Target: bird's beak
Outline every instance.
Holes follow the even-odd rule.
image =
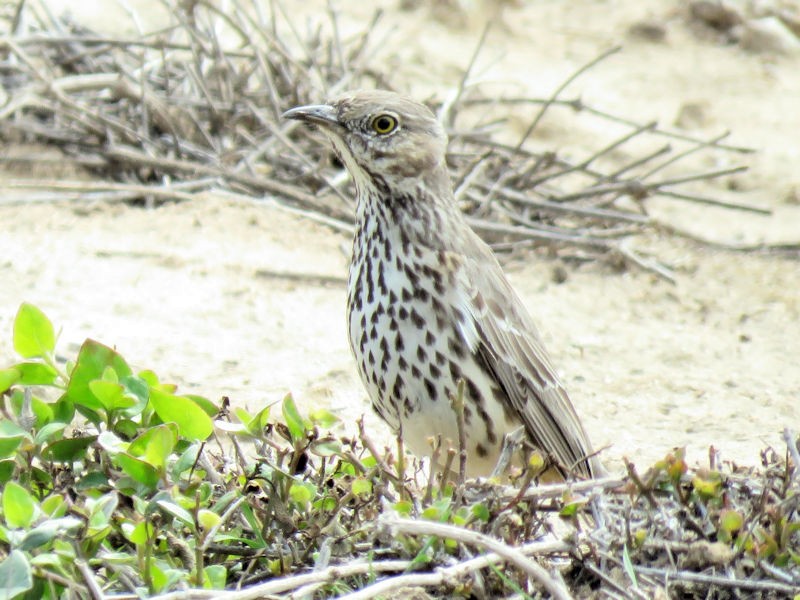
[[[330,128],[340,125],[338,118],[336,109],[330,105],[323,104],[321,105],[312,105],[296,107],[287,111],[282,114],[282,118],[297,120]]]

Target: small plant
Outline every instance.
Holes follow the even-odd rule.
[[[74,360],[60,367],[55,357],[56,337],[51,321],[34,305],[22,304],[14,321],[13,344],[22,361],[0,371],[2,414],[0,421],[0,481],[3,485],[0,540],[9,550],[0,567],[0,584],[5,586],[4,598],[24,593],[32,597],[56,598],[89,578],[102,588],[152,594],[186,586],[223,589],[235,570],[240,577],[245,567],[227,556],[261,553],[266,571],[283,574],[293,563],[280,552],[269,552],[277,530],[283,535],[314,526],[311,511],[326,518],[338,508],[339,500],[325,488],[301,477],[308,452],[325,460],[341,455],[341,443],[331,436],[320,436],[314,427],[335,425],[335,416],[319,410],[306,419],[300,415],[290,395],[282,403],[284,423],[270,423],[268,406],[254,415],[234,408],[235,422],[216,404],[201,396],[176,394],[176,386],[161,381],[153,371],[134,372],[118,352],[94,340],[85,341]],[[371,492],[371,483],[351,463],[338,462],[334,492],[346,484],[354,502]],[[208,453],[206,443],[215,439],[213,418],[228,435],[215,459]],[[239,446],[246,443],[266,451],[260,461],[246,462]],[[242,469],[221,459],[232,448],[236,450]],[[367,456],[359,465],[366,470],[372,464]]]
[[[57,339],[52,323],[39,308],[22,303],[14,321],[13,345],[22,360],[0,371],[0,482],[3,486],[0,508],[0,547],[7,550],[0,566],[2,597],[56,598],[93,589],[151,595],[188,587],[222,589],[233,584],[243,585],[303,569],[310,561],[356,555],[377,536],[374,524],[387,497],[399,514],[464,525],[489,520],[489,511],[482,502],[454,505],[452,483],[436,488],[434,501],[400,500],[411,495],[392,465],[366,451],[355,439],[340,438],[329,431],[339,420],[325,409],[302,415],[290,395],[282,399],[280,421],[272,420],[270,405],[253,414],[224,400],[219,405],[201,396],[181,394],[150,370],[135,372],[117,351],[95,340],[85,340],[74,360],[59,365],[55,352]],[[438,551],[453,552],[457,545],[451,540],[418,541],[411,537],[399,540],[396,551],[412,553],[419,560]],[[369,581],[367,576],[330,584],[340,591]]]

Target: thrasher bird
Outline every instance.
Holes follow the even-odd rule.
[[[457,450],[459,438],[458,419],[450,401],[463,380],[463,416],[468,476],[488,476],[496,464],[505,435],[524,426],[525,445],[546,455],[559,475],[596,476],[604,473],[566,391],[553,366],[532,319],[505,276],[493,252],[467,224],[455,201],[445,158],[448,137],[432,112],[422,104],[388,91],[358,91],[342,95],[327,104],[291,108],[282,116],[315,125],[328,139],[334,151],[353,177],[357,192],[356,229],[349,275],[347,306],[350,344],[373,407],[417,456],[431,455],[431,438],[439,435]]]

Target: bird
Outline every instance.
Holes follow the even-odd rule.
[[[355,185],[355,232],[348,278],[347,315],[350,346],[372,407],[417,457],[432,456],[432,440],[444,440],[455,450],[466,449],[466,477],[486,477],[492,474],[502,450],[504,437],[522,429],[524,446],[544,457],[556,478],[592,478],[605,473],[529,313],[506,277],[493,251],[470,227],[456,202],[446,159],[448,136],[430,108],[405,96],[386,90],[357,90],[341,94],[326,103],[293,107],[282,118],[301,121],[322,133],[340,162],[348,170]],[[463,408],[459,416],[451,401],[460,391]]]

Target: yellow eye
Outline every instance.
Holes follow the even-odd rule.
[[[398,125],[398,121],[394,116],[387,114],[380,114],[372,119],[371,126],[374,131],[380,135],[385,135],[390,133],[396,129]]]

